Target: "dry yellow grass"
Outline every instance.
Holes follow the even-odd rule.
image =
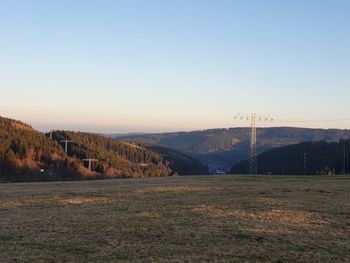
[[[327,221],[321,218],[321,217],[318,213],[301,211],[291,210],[287,210],[273,209],[265,211],[261,211],[249,212],[242,210],[237,209],[231,210],[224,209],[217,206],[207,205],[200,205],[202,206],[193,209],[193,211],[200,212],[204,212],[212,216],[219,217],[234,217],[242,220],[255,221],[260,221],[272,223],[285,224],[283,225],[290,224],[301,226],[304,226],[314,224],[318,225],[327,224]]]
[[[15,201],[9,200],[11,201],[4,201],[0,202],[0,209],[13,209],[18,208],[23,206],[23,203],[19,201]]]
[[[258,203],[263,205],[270,206],[280,206],[287,205],[287,201],[283,201],[278,199],[270,198],[261,198],[257,200]]]
[[[204,187],[196,187],[178,186],[167,186],[165,187],[156,187],[138,190],[137,189],[137,193],[141,194],[150,193],[181,193],[194,192],[198,192],[209,191],[210,188]]]
[[[60,203],[63,205],[94,205],[104,203],[108,202],[106,198],[97,197],[93,198],[81,197],[71,197],[73,198],[69,198],[61,200],[60,199]]]
[[[343,262],[350,262],[350,177],[339,177],[217,176],[207,177],[181,177],[69,182],[6,184],[0,185],[0,262]]]

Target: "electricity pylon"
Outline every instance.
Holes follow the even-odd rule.
[[[273,119],[270,115],[266,115],[253,113],[238,113],[234,116],[234,120],[246,121],[250,121],[251,123],[250,138],[250,150],[249,169],[249,173],[252,175],[256,175],[258,171],[257,154],[257,140],[256,123],[257,121],[262,122],[269,122],[273,121]]]
[[[98,162],[98,159],[82,159],[83,162],[87,161],[88,163],[88,168],[91,172],[92,162]]]

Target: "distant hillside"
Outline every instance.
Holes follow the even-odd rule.
[[[324,141],[314,142],[305,142],[274,149],[264,152],[258,156],[258,173],[263,174],[277,174],[281,175],[285,174],[292,175],[315,174],[339,174],[343,173],[344,157],[345,152],[345,172],[350,174],[350,140],[342,140],[338,142],[328,142]],[[234,165],[231,171],[232,173],[241,174],[247,173],[248,161],[246,160]]]
[[[165,159],[169,161],[169,165],[171,169],[182,175],[205,175],[209,174],[208,167],[202,164],[201,162],[194,158],[181,152],[165,146],[144,144],[146,145],[143,146],[150,150],[159,154]]]
[[[222,169],[229,171],[233,165],[249,157],[249,128],[231,128],[229,129],[214,129],[201,131],[168,133],[116,136],[120,140],[125,140],[143,143],[162,145],[178,150],[200,160],[211,168],[211,170]],[[299,143],[305,141],[316,141],[325,140],[330,142],[342,139],[350,139],[350,130],[322,129],[312,129],[284,127],[278,127],[276,128],[260,128],[257,130],[258,142],[258,153],[271,149],[283,146]]]
[[[169,162],[160,155],[149,150],[131,143],[119,142],[106,137],[87,133],[80,133],[61,131],[56,131],[51,134],[43,134],[35,130],[30,126],[19,121],[0,117],[0,181],[31,181],[54,180],[74,180],[92,178],[131,177],[156,176],[167,176],[177,174],[169,167]],[[87,163],[81,160],[87,158],[95,158],[99,160],[92,165],[92,170],[88,169]],[[68,144],[67,154],[61,142],[64,138],[73,142]]]

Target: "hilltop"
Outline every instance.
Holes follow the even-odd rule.
[[[33,129],[31,126],[19,121],[7,118],[0,117],[0,176],[2,180],[17,181],[35,181],[49,179],[47,178],[54,179],[77,178],[77,174],[71,166],[72,159],[67,156],[60,145],[56,142],[47,138],[41,133]],[[43,170],[47,171],[47,173],[40,172]]]

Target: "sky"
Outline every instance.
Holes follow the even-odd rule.
[[[0,115],[21,120],[40,130],[63,129],[111,133],[179,131],[245,126],[250,124],[233,120],[235,113],[240,112],[271,114],[275,122],[258,124],[262,126],[290,126],[336,128],[350,128],[350,0],[340,0],[146,0],[50,0],[0,0]]]

